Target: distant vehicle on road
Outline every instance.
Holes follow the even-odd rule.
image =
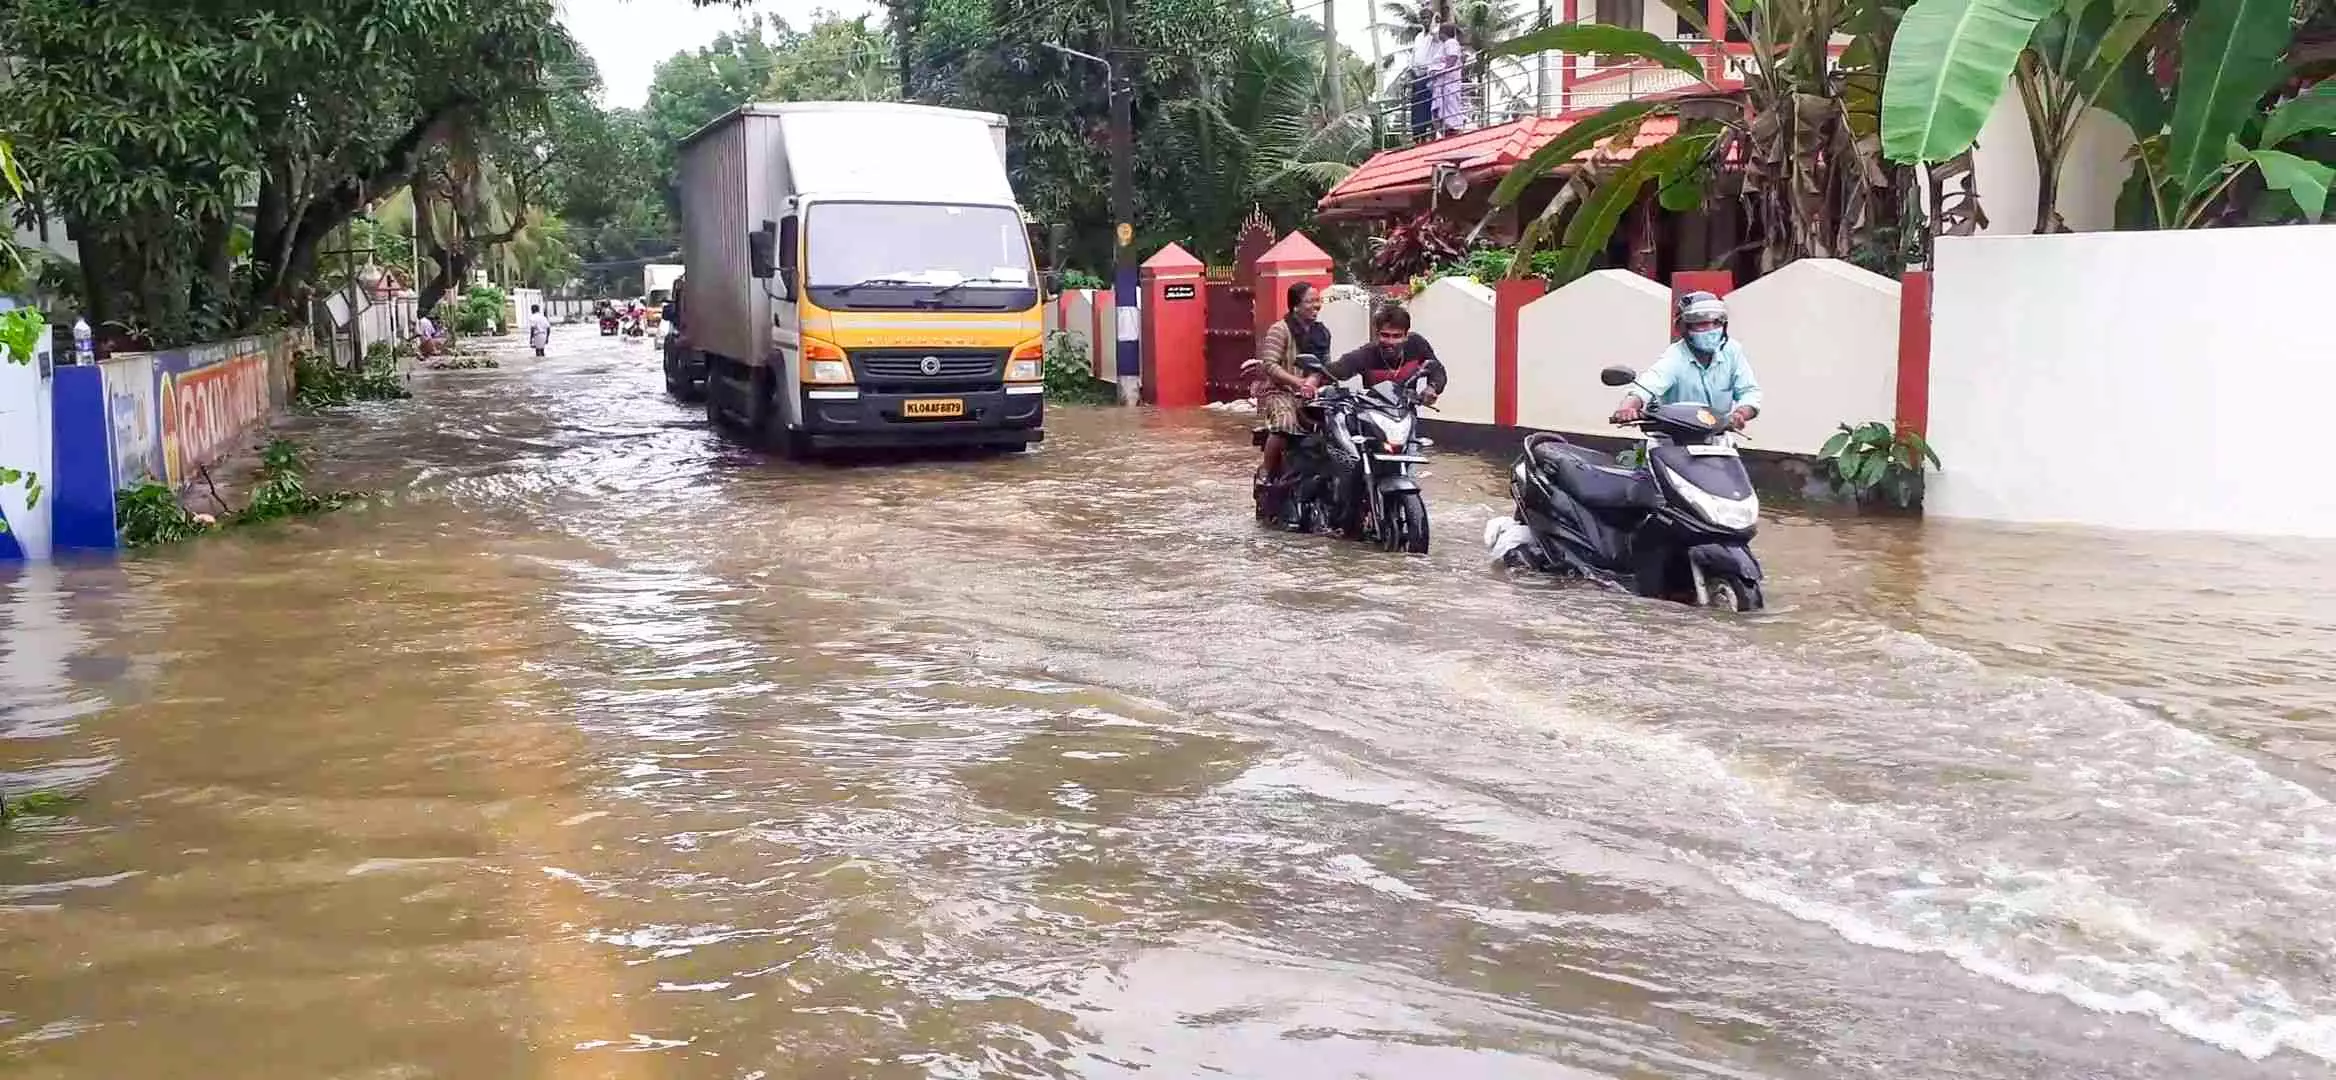
[[[680,392],[703,382],[709,419],[794,452],[880,446],[1027,446],[1043,440],[1042,287],[1029,229],[1006,174],[1004,118],[997,114],[896,103],[808,102],[746,105],[691,135],[681,148],[680,175],[688,306],[683,346],[668,351],[668,385]]]

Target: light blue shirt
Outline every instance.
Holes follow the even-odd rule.
[[[1763,393],[1741,347],[1732,340],[1725,342],[1708,362],[1700,361],[1684,341],[1673,342],[1652,367],[1638,376],[1636,384],[1626,389],[1626,394],[1659,404],[1701,403],[1723,416],[1740,405],[1760,409]]]

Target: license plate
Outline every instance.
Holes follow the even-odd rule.
[[[1691,456],[1738,456],[1734,447],[1725,445],[1690,445],[1685,448]]]
[[[1384,454],[1376,456],[1375,460],[1382,462],[1417,464],[1424,464],[1428,462],[1428,458],[1421,456]]]
[[[964,412],[964,402],[960,399],[915,399],[902,402],[901,415],[905,418],[933,418],[962,416]]]

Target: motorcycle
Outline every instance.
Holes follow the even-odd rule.
[[[598,318],[599,333],[603,336],[616,336],[619,332],[619,320],[613,312],[602,312]]]
[[[1415,470],[1429,460],[1421,452],[1430,442],[1418,434],[1420,375],[1405,383],[1383,382],[1361,392],[1334,384],[1323,387],[1305,407],[1318,415],[1315,431],[1293,444],[1285,470],[1290,497],[1283,502],[1281,525],[1301,531],[1329,530],[1345,538],[1377,542],[1384,550],[1423,554],[1430,549],[1430,521]],[[1324,369],[1320,359],[1308,353],[1299,357],[1301,369],[1318,373]],[[1262,491],[1257,508],[1261,519],[1267,515]],[[1259,431],[1256,442],[1262,445],[1265,432]]]
[[[1529,434],[1511,471],[1514,523],[1488,523],[1487,541],[1506,563],[1613,584],[1643,596],[1750,613],[1764,608],[1762,567],[1749,548],[1758,526],[1759,502],[1725,418],[1701,403],[1650,406],[1632,425],[1643,433],[1637,468],[1619,466],[1603,454],[1550,433]],[[1616,366],[1600,373],[1604,385],[1621,388],[1637,381],[1632,369]]]

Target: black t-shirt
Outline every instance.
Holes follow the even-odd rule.
[[[1341,380],[1360,375],[1368,386],[1383,381],[1405,381],[1414,374],[1424,371],[1433,390],[1440,396],[1447,385],[1448,375],[1429,342],[1414,332],[1409,335],[1397,356],[1389,357],[1375,341],[1349,351],[1338,358],[1328,369],[1333,377]]]

